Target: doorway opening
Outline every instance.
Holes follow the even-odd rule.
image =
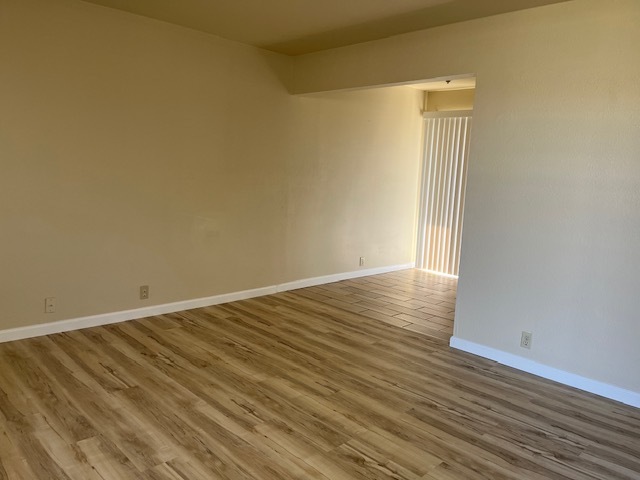
[[[469,153],[469,147],[475,89],[475,80],[472,88],[456,89],[449,88],[451,82],[434,82],[433,89],[425,90],[424,135],[422,175],[416,261],[416,267],[430,272],[457,278],[459,273],[460,253],[463,230],[463,217]]]

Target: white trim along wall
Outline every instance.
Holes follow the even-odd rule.
[[[392,272],[414,268],[414,263],[360,270],[310,278],[254,289],[229,293],[124,311],[108,313],[4,330],[0,331],[0,343],[112,324],[147,317],[215,305],[273,294],[286,291],[366,276]],[[640,393],[624,389],[541,364],[531,360],[455,337],[449,341],[452,348],[493,360],[497,362],[553,381],[589,392],[636,407],[640,408]]]
[[[379,274],[413,268],[413,263],[373,268],[304,279],[286,283],[259,288],[176,302],[122,311],[95,315],[4,330],[0,330],[0,343],[70,331],[116,323],[153,316],[209,306],[268,295],[286,291],[366,276]]]
[[[640,393],[628,390],[568,372],[541,364],[532,360],[485,346],[453,336],[450,340],[450,347],[492,360],[504,365],[544,378],[626,404],[640,408]]]

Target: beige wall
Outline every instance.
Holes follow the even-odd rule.
[[[571,2],[435,29],[301,57],[296,62],[297,91],[317,91],[475,73],[477,84],[455,333],[457,337],[603,382],[640,392],[640,315],[640,248],[640,81],[640,3],[636,0],[578,0]],[[522,330],[533,332],[533,347],[529,351],[518,347]]]
[[[475,89],[466,89],[462,90],[438,91],[425,92],[425,110],[430,112],[468,110],[472,110],[473,108],[475,96]]]
[[[295,151],[287,163],[286,262],[287,280],[305,278],[342,271],[357,270],[359,257],[366,256],[366,267],[413,261],[416,214],[422,129],[422,93],[407,87],[314,95],[297,99],[295,117],[297,141],[292,142]]]
[[[356,270],[359,255],[367,256],[367,268],[411,262],[420,138],[420,93],[407,88],[307,97],[290,96],[285,86],[292,75],[291,59],[171,25],[73,0],[0,0],[0,329],[178,301],[270,285],[312,276]],[[55,314],[43,314],[46,296],[56,296],[59,305]],[[151,285],[151,300],[138,301],[138,285]]]

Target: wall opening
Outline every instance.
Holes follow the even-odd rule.
[[[435,273],[457,277],[459,272],[460,253],[463,229],[463,218],[474,96],[475,88],[452,89],[425,90],[424,133],[423,158],[416,260],[416,267]],[[451,82],[443,81],[444,85],[448,87]]]

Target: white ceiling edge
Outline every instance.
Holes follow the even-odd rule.
[[[476,89],[476,77],[461,77],[463,78],[458,77],[444,78],[437,79],[416,83],[407,84],[406,86],[423,91],[442,91],[459,90]]]

